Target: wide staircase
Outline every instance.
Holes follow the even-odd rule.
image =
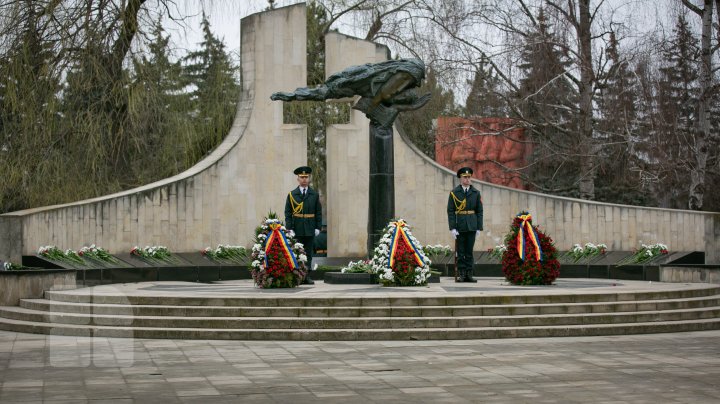
[[[260,294],[248,297],[113,295],[100,295],[69,291],[45,292],[44,299],[23,299],[18,306],[0,307],[0,330],[57,335],[139,338],[265,340],[418,340],[617,335],[708,330],[720,329],[720,288],[716,284],[686,289],[608,293],[567,293],[493,296],[478,292],[438,296],[301,296],[286,294]]]

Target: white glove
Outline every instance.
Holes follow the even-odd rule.
[[[319,229],[315,229],[314,232],[315,236],[318,236],[320,234],[320,230]]]
[[[481,230],[477,230],[476,233],[476,237],[479,237],[481,233]]]
[[[456,229],[452,229],[450,232],[452,236],[453,239],[456,239],[459,234],[459,233]]]

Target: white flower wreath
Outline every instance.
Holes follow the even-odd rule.
[[[272,231],[271,226],[278,226],[281,231],[285,233],[286,240],[297,260],[298,266],[291,271],[294,278],[293,286],[297,286],[307,274],[306,263],[307,265],[307,257],[302,243],[297,243],[292,232],[287,230],[271,211],[269,215],[256,230],[256,236],[251,251],[251,274],[256,285],[260,288],[287,287],[292,286],[285,282],[280,284],[266,268],[264,244],[268,236]]]
[[[398,219],[390,221],[384,230],[382,236],[373,252],[373,256],[371,262],[373,272],[378,275],[380,282],[387,286],[396,284],[397,280],[394,272],[390,265],[391,244],[393,240],[393,235],[396,234],[398,223],[402,227],[402,231],[406,234],[408,239],[418,254],[424,265],[414,267],[414,286],[426,285],[431,275],[430,270],[431,261],[423,252],[422,246],[417,239],[413,236],[407,223],[402,219]]]

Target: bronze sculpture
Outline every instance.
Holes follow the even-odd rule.
[[[369,256],[371,255],[375,245],[382,235],[382,230],[394,216],[394,204],[393,122],[401,111],[414,110],[423,106],[430,100],[430,93],[418,96],[415,90],[425,77],[425,65],[420,59],[399,59],[348,67],[340,72],[333,74],[320,86],[313,88],[298,88],[293,92],[276,92],[271,95],[271,100],[294,101],[338,99],[360,96],[352,107],[364,113],[370,120],[370,149],[368,237],[367,243]]]
[[[431,99],[429,93],[419,97],[415,91],[415,87],[419,87],[425,76],[425,65],[420,59],[399,59],[350,67],[331,75],[324,84],[314,88],[298,88],[293,92],[277,92],[271,95],[271,100],[293,101],[339,99],[360,96],[353,108],[362,111],[371,120],[383,127],[390,128],[400,111],[419,109]]]

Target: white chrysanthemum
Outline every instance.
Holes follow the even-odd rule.
[[[259,268],[260,266],[260,261],[258,260],[254,260],[253,262],[252,260],[251,266],[255,268]]]

